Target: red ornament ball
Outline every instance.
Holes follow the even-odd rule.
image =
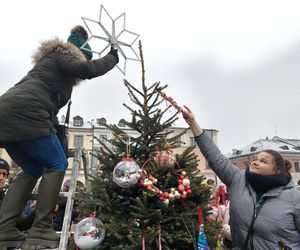
[[[175,158],[172,153],[173,152],[167,151],[158,151],[155,157],[155,161],[157,165],[157,166],[162,167],[168,167],[173,166],[175,162]]]

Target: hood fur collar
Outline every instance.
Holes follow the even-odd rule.
[[[85,61],[87,60],[83,53],[74,45],[68,42],[63,42],[65,41],[60,40],[56,37],[55,39],[42,41],[40,45],[37,50],[32,57],[33,63],[35,64],[48,54],[54,51],[58,51],[62,53],[67,53],[71,54],[80,60]]]

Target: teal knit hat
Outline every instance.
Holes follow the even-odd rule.
[[[93,55],[91,48],[87,42],[83,48],[81,48],[88,38],[88,35],[86,31],[83,27],[78,25],[79,26],[75,26],[71,31],[71,33],[67,40],[67,41],[71,43],[80,49],[83,54],[87,56],[88,59],[92,59]]]

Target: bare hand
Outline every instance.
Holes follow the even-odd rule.
[[[194,114],[192,112],[188,107],[184,105],[183,108],[184,106],[185,110],[182,109],[182,113],[183,117],[189,126],[190,125],[195,121],[195,119]]]
[[[183,117],[187,123],[190,127],[194,135],[194,136],[198,136],[202,134],[203,132],[203,130],[202,130],[197,122],[193,113],[187,106],[182,106],[186,109],[184,111],[182,108],[182,113]]]

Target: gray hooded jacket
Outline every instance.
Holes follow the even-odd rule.
[[[272,250],[279,249],[278,244],[280,241],[293,250],[300,249],[300,192],[295,189],[292,181],[285,186],[274,188],[263,194],[261,199],[257,204],[256,199],[256,193],[246,181],[245,170],[241,170],[230,162],[220,151],[208,135],[204,132],[203,134],[195,138],[196,141],[202,153],[208,161],[212,170],[216,173],[220,180],[226,184],[229,189],[230,209],[230,220],[231,232],[234,249],[255,249],[259,250],[268,249]],[[246,237],[252,220],[254,221],[253,230],[249,236],[249,244],[245,246]]]

